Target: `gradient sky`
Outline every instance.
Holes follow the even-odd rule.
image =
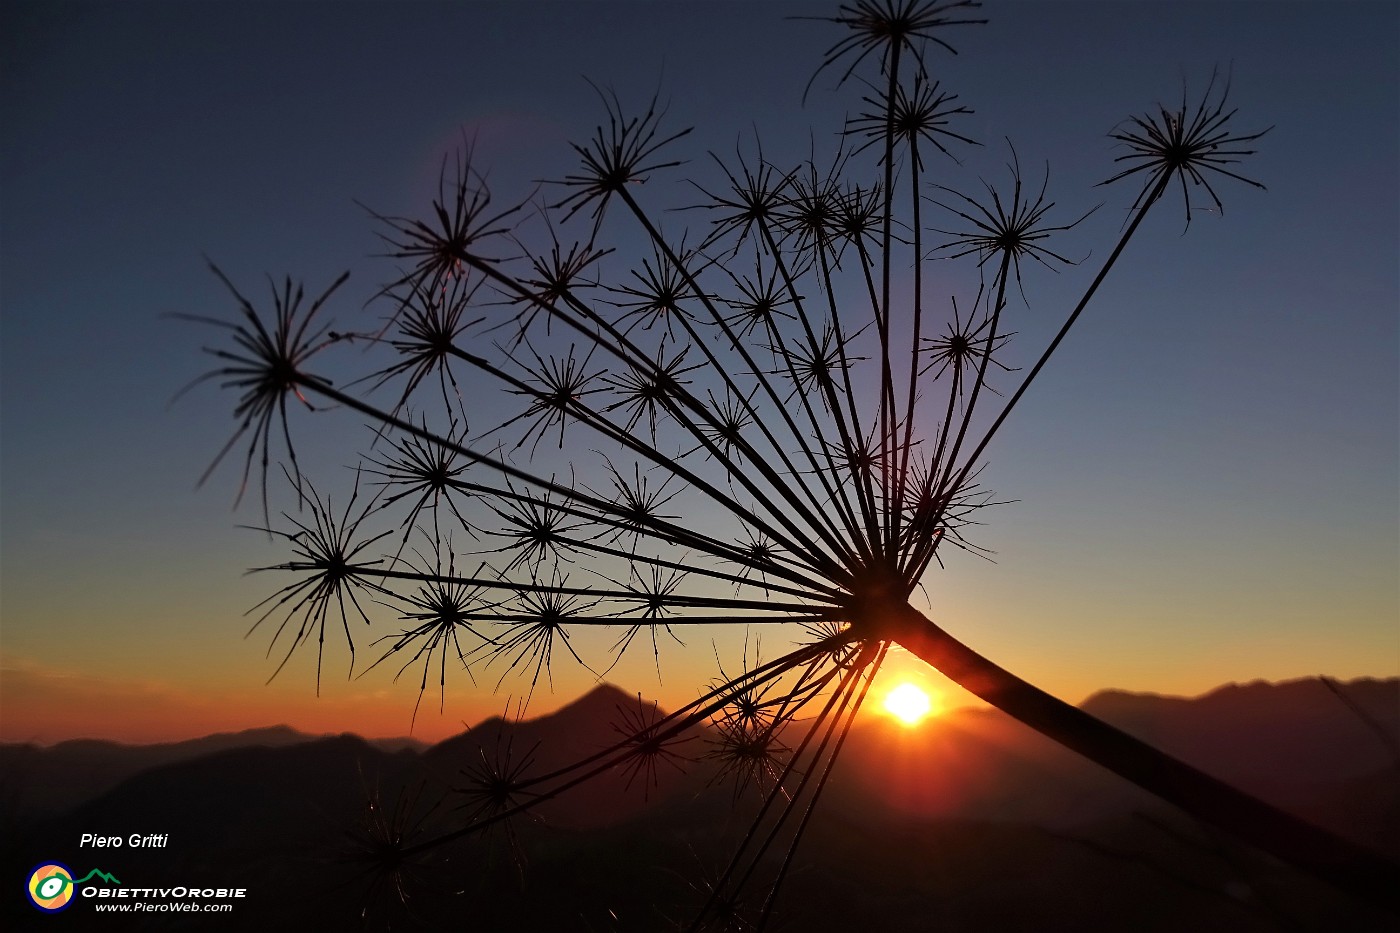
[[[194,483],[231,432],[233,398],[206,385],[171,404],[173,394],[208,367],[199,349],[210,333],[164,316],[176,311],[229,317],[235,309],[201,258],[206,253],[249,293],[260,295],[264,273],[302,278],[314,292],[349,268],[334,314],[351,321],[388,274],[362,202],[386,213],[415,214],[427,207],[441,159],[466,132],[504,201],[574,167],[567,143],[589,134],[602,112],[585,76],[637,103],[658,90],[675,126],[696,126],[678,150],[698,163],[759,126],[768,156],[793,162],[829,139],[853,101],[819,80],[804,108],[800,96],[835,27],[785,18],[833,9],[817,3],[6,3],[0,15],[0,353],[0,739],[50,742],[79,735],[150,741],[283,722],[311,731],[406,732],[417,686],[378,672],[348,683],[338,656],[317,700],[312,666],[296,661],[269,687],[265,637],[244,640],[245,612],[277,584],[242,570],[286,558],[262,536],[236,527],[261,519],[252,500],[231,512],[238,471],[226,465],[200,490]],[[1400,674],[1400,336],[1397,9],[1393,3],[990,3],[987,26],[966,29],[934,71],[976,113],[963,128],[987,147],[968,157],[969,171],[1000,181],[1010,136],[1025,166],[1050,162],[1052,196],[1069,210],[1105,206],[1074,233],[1070,253],[1103,255],[1123,221],[1131,192],[1091,187],[1114,172],[1108,132],[1123,118],[1202,86],[1215,66],[1230,70],[1242,128],[1273,127],[1246,171],[1269,191],[1224,184],[1225,216],[1199,215],[1183,237],[1180,208],[1156,210],[1052,364],[989,451],[988,484],[1016,503],[993,510],[977,541],[997,551],[997,563],[955,558],[929,588],[932,617],[1003,666],[1075,703],[1102,686],[1191,695],[1232,680]],[[737,670],[742,637],[663,655],[661,684],[644,658],[620,666],[609,679],[674,707],[715,674],[714,654]],[[1030,344],[1054,330],[1057,307],[1097,268],[1093,261],[1055,277],[1031,275],[1017,328]],[[415,735],[434,739],[506,707],[490,676],[450,691],[443,715],[420,716]],[[308,425],[309,456],[353,460],[357,421]],[[564,668],[530,709],[542,713],[590,687],[590,675]],[[965,697],[935,675],[923,676],[957,703]],[[683,172],[670,175],[674,203],[684,203]]]

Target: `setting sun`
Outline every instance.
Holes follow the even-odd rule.
[[[928,693],[913,683],[905,682],[892,689],[887,695],[884,702],[884,709],[906,726],[916,725],[929,715],[937,711]]]

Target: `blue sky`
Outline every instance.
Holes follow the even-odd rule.
[[[801,95],[834,27],[785,17],[828,12],[819,4],[600,3],[7,4],[3,16],[3,137],[0,141],[0,599],[6,738],[64,738],[29,710],[81,696],[107,710],[82,727],[97,735],[134,735],[130,721],[157,707],[188,707],[193,732],[224,715],[353,729],[371,707],[406,723],[414,691],[369,678],[328,688],[313,714],[308,669],[293,669],[268,689],[264,638],[243,641],[244,611],[271,590],[243,569],[284,559],[263,537],[234,526],[260,521],[253,501],[231,512],[238,470],[227,464],[199,491],[193,486],[232,429],[232,398],[205,385],[171,404],[172,395],[208,367],[199,350],[211,334],[168,314],[231,315],[235,308],[201,257],[207,255],[250,295],[264,295],[263,274],[304,279],[313,293],[350,269],[333,314],[351,321],[390,273],[363,207],[410,216],[426,208],[442,158],[466,133],[503,204],[574,167],[568,143],[590,134],[602,111],[586,77],[635,104],[658,92],[672,125],[697,127],[676,148],[692,165],[647,187],[657,203],[686,204],[685,174],[759,129],[767,156],[788,163],[825,148],[858,98],[820,77],[804,107]],[[937,57],[936,75],[976,112],[962,127],[986,145],[947,170],[950,185],[1003,180],[1010,139],[1032,178],[1049,160],[1051,193],[1069,217],[1104,202],[1063,244],[1084,265],[1053,276],[1030,271],[1015,327],[1028,348],[1044,342],[1122,225],[1132,192],[1093,186],[1114,172],[1108,132],[1121,120],[1228,70],[1242,128],[1273,126],[1246,170],[1269,190],[1222,184],[1225,215],[1198,214],[1184,236],[1180,208],[1158,210],[989,453],[986,481],[1013,504],[994,510],[978,541],[997,551],[997,563],[956,560],[929,585],[934,617],[1004,666],[1073,701],[1102,686],[1192,694],[1231,679],[1400,674],[1400,556],[1397,226],[1397,9],[1389,3],[1044,3],[988,3],[989,24],[956,33],[957,58]],[[644,665],[614,679],[667,700],[689,699],[713,656],[707,644],[658,686]],[[354,421],[304,419],[307,455],[342,465],[362,446]],[[443,728],[500,707],[491,679],[454,697]],[[566,675],[540,709],[587,688],[587,677]]]

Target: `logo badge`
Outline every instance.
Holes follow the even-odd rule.
[[[49,913],[61,911],[70,906],[75,894],[72,873],[67,866],[54,862],[49,862],[35,868],[28,878],[27,891],[30,900],[36,908]]]

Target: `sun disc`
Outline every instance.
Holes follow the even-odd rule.
[[[884,709],[906,726],[916,725],[932,712],[932,703],[928,694],[916,685],[907,682],[899,685],[890,691],[885,698]]]

